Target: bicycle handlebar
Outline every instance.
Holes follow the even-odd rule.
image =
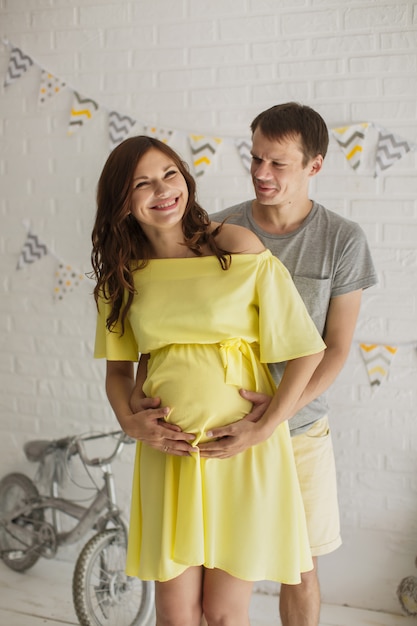
[[[95,435],[80,436],[73,438],[73,454],[78,453],[83,463],[89,466],[103,466],[112,462],[121,451],[125,443],[133,443],[135,441],[123,432],[120,430],[107,433],[103,433]],[[109,456],[105,457],[99,457],[89,458],[85,452],[84,441],[89,441],[106,437],[116,436],[119,435],[119,437],[115,448]]]
[[[136,440],[129,438],[123,431],[119,430],[114,432],[74,436],[69,436],[54,440],[33,440],[24,444],[24,452],[29,461],[34,462],[40,462],[49,455],[59,450],[63,450],[70,457],[78,454],[84,463],[88,465],[103,465],[112,461],[121,450],[124,443],[132,443]],[[108,457],[91,459],[87,456],[82,442],[113,436],[119,436],[117,445],[113,453]]]

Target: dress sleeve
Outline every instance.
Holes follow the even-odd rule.
[[[110,306],[108,302],[100,298],[98,304],[98,312],[96,330],[94,354],[94,358],[105,358],[111,361],[138,361],[139,355],[139,349],[130,324],[128,319],[125,320],[125,325],[124,334],[121,336],[121,326],[118,321],[110,333],[106,327],[106,321],[110,313]]]
[[[269,253],[260,262],[257,275],[257,292],[259,315],[260,361],[268,363],[281,362],[321,352],[326,347],[297,290],[287,269],[276,257]]]

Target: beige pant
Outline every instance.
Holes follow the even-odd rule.
[[[292,437],[292,441],[299,480],[305,509],[312,556],[319,556],[332,552],[341,545],[336,473],[333,448],[327,415],[313,424],[309,430],[299,435]]]

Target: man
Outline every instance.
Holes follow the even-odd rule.
[[[300,585],[281,585],[280,613],[283,626],[318,626],[320,610],[320,591],[317,573],[317,557],[331,552],[341,545],[334,459],[327,415],[328,410],[325,393],[342,369],[349,352],[360,307],[362,290],[376,284],[376,276],[365,235],[358,225],[326,209],[309,198],[309,181],[320,172],[327,150],[329,138],[326,124],[318,113],[309,107],[292,102],[275,106],[259,114],[251,124],[253,137],[251,173],[256,197],[211,216],[216,222],[227,218],[230,222],[242,225],[254,231],[268,248],[287,266],[312,318],[327,345],[324,357],[299,400],[296,411],[289,421],[298,474],[305,508],[314,569],[303,575]],[[201,456],[223,458],[237,454],[254,444],[252,423],[262,416],[271,399],[256,393],[241,390],[242,395],[254,404],[253,412],[243,420],[211,432],[212,441],[199,445]],[[157,449],[165,450],[169,447],[170,454],[184,455],[189,453],[192,436],[164,423],[163,417],[166,412],[156,397],[138,402],[137,409],[143,411],[136,436]],[[285,364],[271,364],[270,369],[278,383]]]
[[[320,115],[309,107],[290,102],[272,107],[257,116],[251,124],[253,142],[251,172],[256,198],[234,206],[211,216],[216,222],[228,218],[228,222],[242,225],[254,231],[263,242],[288,268],[310,314],[327,345],[325,354],[298,403],[297,412],[289,421],[297,467],[306,513],[314,570],[302,575],[302,583],[294,586],[282,585],[280,595],[280,613],[283,626],[318,626],[320,610],[320,591],[317,573],[317,557],[331,552],[341,545],[334,460],[327,416],[326,391],[340,372],[348,355],[360,307],[362,290],[375,284],[377,280],[364,233],[358,225],[328,210],[309,199],[309,181],[321,171],[329,140],[327,127]],[[213,443],[203,444],[202,455],[221,458],[237,453],[251,445],[251,433],[243,422],[212,431]],[[254,412],[249,418],[256,419],[265,409],[269,399],[243,390],[242,395],[254,403]],[[278,383],[284,364],[273,364],[269,367]]]

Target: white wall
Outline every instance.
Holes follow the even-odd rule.
[[[332,127],[366,121],[381,125],[412,142],[417,142],[417,2],[410,0],[105,0],[0,0],[0,32],[36,62],[24,76],[2,91],[0,103],[0,284],[0,475],[15,469],[31,471],[20,448],[31,436],[53,437],[90,429],[112,428],[115,424],[103,391],[103,364],[92,361],[95,314],[88,280],[58,303],[52,297],[56,258],[88,273],[96,180],[108,154],[107,111],[112,108],[137,120],[134,132],[140,133],[144,124],[177,130],[172,143],[188,160],[187,132],[225,137],[211,168],[199,182],[199,200],[210,212],[251,196],[251,184],[231,139],[249,135],[249,124],[256,113],[276,103],[294,99],[315,107]],[[331,209],[359,222],[367,233],[380,278],[379,286],[366,293],[354,343],[347,365],[333,389],[331,417],[338,463],[344,547],[321,561],[321,576],[324,601],[397,612],[396,588],[402,577],[413,574],[417,550],[417,391],[416,316],[417,258],[416,152],[410,152],[378,179],[370,172],[354,173],[333,138],[324,170],[316,180],[311,194]],[[357,344],[360,340],[400,346],[387,381],[373,396]],[[88,125],[71,137],[66,136],[73,90],[98,101],[100,108]],[[47,244],[51,254],[17,272],[16,264],[26,236],[23,220],[30,219],[33,231]],[[64,80],[69,87],[40,109],[37,102],[41,66]],[[127,452],[119,473],[126,500],[129,491],[131,454]],[[0,76],[6,76],[10,48],[0,47]]]

